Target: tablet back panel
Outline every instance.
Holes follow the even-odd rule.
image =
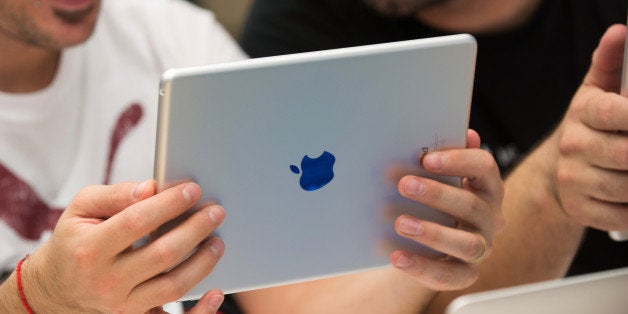
[[[155,176],[161,188],[176,180],[193,179],[201,185],[205,197],[216,201],[225,207],[228,217],[216,233],[226,242],[226,253],[212,274],[194,289],[186,298],[198,297],[209,288],[217,287],[228,293],[389,266],[389,255],[395,247],[435,254],[427,249],[405,241],[395,234],[393,221],[401,213],[406,212],[448,225],[455,224],[451,218],[424,206],[403,200],[396,190],[397,173],[419,173],[417,158],[423,151],[465,146],[476,53],[475,39],[465,34],[445,37],[266,58],[196,68],[176,69],[164,72],[160,93],[159,124]],[[459,184],[459,178],[438,178],[450,184]]]
[[[626,291],[628,286],[628,268],[612,270],[556,280],[466,295],[458,298],[451,303],[447,310],[447,314],[501,314],[505,313],[514,314],[554,314],[558,313],[581,314],[601,313],[608,314],[623,314],[628,313],[628,300]]]

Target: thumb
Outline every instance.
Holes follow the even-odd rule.
[[[155,182],[151,180],[140,182],[125,182],[112,185],[91,186],[81,189],[65,211],[68,215],[72,215],[84,218],[96,218],[105,219],[113,216],[133,204],[149,197],[155,194]]]
[[[593,54],[591,66],[584,80],[584,84],[596,86],[605,91],[619,93],[624,55],[624,45],[626,37],[626,26],[618,24],[609,27],[601,39],[599,44]]]

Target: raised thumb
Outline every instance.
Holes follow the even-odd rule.
[[[584,85],[592,85],[609,92],[619,93],[624,55],[624,45],[626,38],[626,26],[618,24],[609,27],[601,39],[599,44],[593,54],[591,66],[584,80]]]

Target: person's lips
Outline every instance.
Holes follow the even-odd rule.
[[[84,17],[90,14],[92,10],[96,7],[96,0],[47,0],[47,1],[55,15],[56,16],[67,23],[71,24],[80,23]]]
[[[57,10],[69,12],[83,11],[93,6],[94,4],[94,0],[47,0],[53,8]]]

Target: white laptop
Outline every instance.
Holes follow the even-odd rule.
[[[173,69],[163,74],[160,92],[159,120],[155,175],[160,187],[184,179],[192,179],[201,185],[205,197],[216,201],[226,208],[227,218],[217,233],[226,243],[226,253],[210,276],[206,278],[183,299],[197,298],[209,288],[219,288],[228,293],[333,276],[389,266],[389,254],[398,247],[427,254],[437,253],[398,237],[394,231],[393,219],[404,212],[447,225],[454,225],[454,219],[432,209],[403,199],[397,192],[398,173],[421,173],[417,159],[421,152],[465,146],[475,65],[476,45],[474,38],[467,34],[257,59],[195,68]],[[459,178],[439,178],[450,184],[460,184]]]
[[[454,300],[447,309],[447,314],[560,314],[564,313],[573,314],[628,314],[628,268],[613,270],[549,281],[478,293],[462,296]]]

